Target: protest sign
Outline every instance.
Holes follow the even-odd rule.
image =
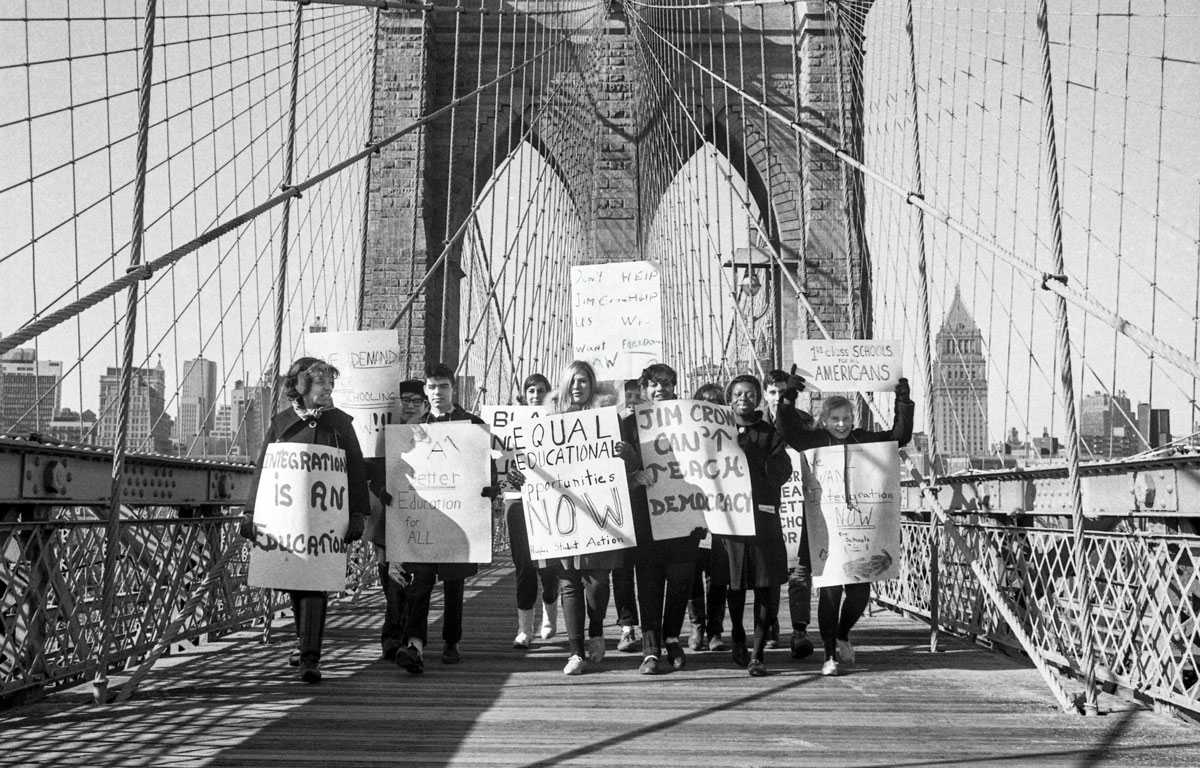
[[[793,469],[788,479],[781,487],[780,521],[788,558],[788,568],[797,568],[800,563],[800,548],[804,522],[803,461],[800,453],[791,448],[786,448]]]
[[[900,345],[897,341],[877,340],[794,340],[793,345],[794,361],[797,367],[796,373],[804,377],[809,388],[815,391],[868,392],[891,391],[901,376]]]
[[[306,354],[322,359],[340,371],[333,396],[336,406],[352,416],[355,432],[365,459],[384,456],[384,426],[400,421],[399,383],[404,376],[399,351],[397,332],[390,330],[308,333],[305,340]]]
[[[814,587],[878,581],[896,577],[899,573],[900,533],[900,509],[899,451],[896,442],[835,445],[804,451],[804,513],[807,521]]]
[[[508,472],[515,452],[514,445],[517,440],[523,439],[535,420],[548,411],[541,406],[506,405],[481,405],[480,415],[487,425],[491,436],[491,453],[497,476],[505,498],[520,499],[520,490],[513,487],[508,480]]]
[[[387,508],[386,549],[389,560],[403,562],[442,563],[491,563],[491,501],[480,494],[483,488],[491,484],[490,437],[483,426],[466,421],[434,424],[390,425],[385,429],[387,489],[393,501]]]
[[[662,359],[663,344],[659,271],[648,261],[633,261],[571,267],[574,359],[590,362],[600,380],[637,378],[645,367]]]
[[[543,416],[525,434],[513,438],[514,464],[527,477],[522,492],[530,555],[534,559],[576,556],[636,546],[624,462],[614,454],[615,446],[620,440],[616,407],[605,407],[590,410]]]
[[[703,401],[673,400],[638,404],[635,412],[643,466],[650,480],[647,492],[652,532],[656,541],[689,535],[694,528],[705,527],[715,534],[753,536],[755,531],[750,475],[746,457],[737,440],[737,428],[731,408]]]
[[[271,443],[264,454],[260,480],[255,499],[254,518],[257,534],[252,544],[247,580],[248,586],[290,590],[340,591],[346,588],[347,545],[343,542],[349,523],[346,457],[342,449],[320,445],[295,443]]]

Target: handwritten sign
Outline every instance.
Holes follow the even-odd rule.
[[[899,575],[900,520],[899,507],[900,490],[898,445],[894,441],[817,448],[804,451],[804,508],[807,521],[814,587],[870,582],[893,578]]]
[[[660,279],[657,267],[646,260],[571,267],[574,358],[592,363],[599,380],[637,378],[645,367],[662,359],[663,349]]]
[[[523,440],[536,419],[546,413],[547,409],[541,406],[506,405],[481,405],[480,415],[487,425],[491,436],[491,452],[497,476],[505,498],[510,499],[520,499],[520,490],[511,486],[507,477],[515,452],[515,443],[519,440]]]
[[[391,426],[385,429],[387,489],[393,498],[386,511],[386,550],[391,561],[430,563],[491,563],[491,503],[480,491],[491,482],[489,435],[484,427],[467,422]]]
[[[788,558],[788,568],[797,568],[800,564],[800,545],[802,538],[804,519],[803,460],[800,453],[790,448],[786,450],[791,461],[792,471],[788,479],[781,487],[780,521]]]
[[[656,541],[686,536],[696,527],[707,527],[711,532],[726,535],[755,535],[754,510],[749,469],[745,455],[737,440],[737,428],[731,408],[703,401],[674,400],[639,404],[635,410],[643,465],[652,480],[647,489],[652,531]]]
[[[900,345],[897,341],[863,340],[794,340],[793,351],[798,374],[804,377],[809,387],[816,391],[873,392],[891,391],[901,376]]]
[[[353,425],[365,458],[384,456],[384,426],[401,421],[398,385],[404,376],[396,331],[389,330],[310,333],[305,338],[306,353],[324,360],[338,369],[340,374],[333,395],[335,404],[354,418]]]
[[[265,452],[260,482],[255,499],[254,519],[258,535],[252,543],[247,581],[250,586],[291,590],[340,591],[346,588],[347,546],[344,539],[348,526],[348,506],[346,456],[343,450],[321,445],[293,443],[272,443]]]
[[[616,407],[610,407],[544,416],[513,444],[515,466],[526,475],[526,483],[522,490],[531,559],[575,556],[632,547],[636,545],[624,462],[615,455],[615,446],[619,439],[619,427]]]

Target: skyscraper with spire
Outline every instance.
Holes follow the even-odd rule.
[[[936,357],[933,363],[933,375],[939,450],[947,458],[985,455],[989,452],[987,363],[983,353],[983,335],[962,301],[960,290],[956,287],[953,300],[936,338]]]

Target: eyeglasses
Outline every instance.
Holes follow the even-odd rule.
[[[400,400],[407,405],[420,405],[424,403],[425,399],[419,396],[401,396]]]

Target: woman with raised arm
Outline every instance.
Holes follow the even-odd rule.
[[[370,512],[367,470],[350,416],[333,406],[332,393],[339,373],[336,368],[317,358],[301,357],[290,366],[284,381],[284,394],[291,403],[290,407],[274,415],[266,433],[238,533],[253,542],[258,534],[254,521],[255,502],[266,452],[271,443],[298,443],[323,445],[342,449],[346,455],[349,525],[345,538],[347,544],[362,537],[364,519]],[[320,591],[289,590],[299,647],[288,662],[300,667],[301,679],[309,684],[322,680],[319,667],[326,616],[327,594]]]
[[[794,408],[794,401],[805,386],[804,378],[793,375],[789,378],[788,387],[781,393],[777,426],[787,444],[798,451],[827,446],[896,441],[901,448],[911,440],[915,407],[911,399],[908,380],[900,377],[895,388],[894,418],[892,429],[873,431],[854,427],[854,406],[850,400],[839,395],[824,398],[815,429],[807,429],[801,426],[812,420],[810,415]],[[821,587],[818,602],[818,623],[825,654],[821,673],[826,676],[842,675],[842,665],[854,665],[855,652],[848,635],[865,610],[870,598],[870,582]],[[847,472],[846,483],[851,484],[851,477]]]

